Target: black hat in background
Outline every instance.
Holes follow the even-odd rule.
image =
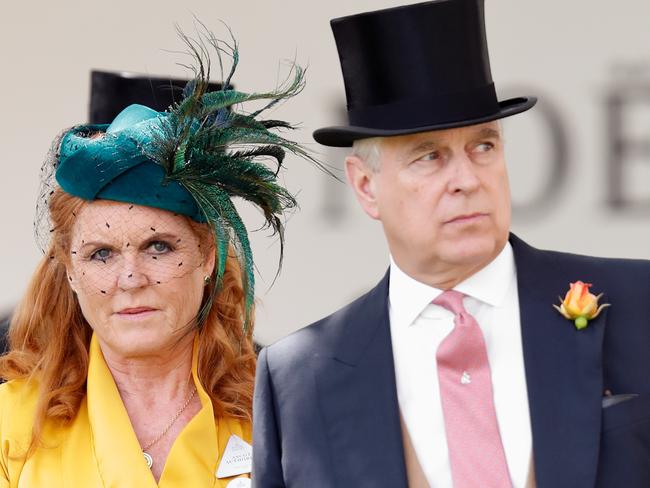
[[[91,72],[91,82],[88,124],[106,124],[111,122],[123,109],[132,104],[141,104],[160,112],[164,111],[171,105],[182,98],[182,91],[185,85],[190,80],[165,77],[156,77],[126,72],[113,72],[95,70]],[[223,85],[216,83],[209,83],[208,91],[220,90]]]
[[[342,147],[351,146],[356,139],[406,134],[472,125],[502,118],[528,110],[536,103],[536,97],[521,97],[498,101],[490,69],[484,19],[484,0],[436,0],[427,2],[392,8],[333,19],[331,23],[340,59],[346,92],[349,125],[327,127],[316,130],[313,135],[316,141],[324,145]]]

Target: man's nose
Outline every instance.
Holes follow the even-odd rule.
[[[477,170],[475,163],[464,153],[453,156],[449,162],[449,168],[450,174],[448,184],[448,191],[451,193],[470,193],[477,190],[481,184],[476,172]]]

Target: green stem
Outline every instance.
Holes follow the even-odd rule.
[[[587,318],[583,316],[580,316],[576,318],[574,322],[577,329],[581,330],[587,327],[588,323],[588,322]]]

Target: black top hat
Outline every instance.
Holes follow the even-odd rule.
[[[91,82],[89,112],[89,124],[109,124],[123,109],[132,104],[140,104],[161,112],[182,99],[182,91],[185,85],[190,80],[174,78],[143,75],[126,72],[114,72],[95,70],[91,72]],[[215,83],[209,83],[208,91],[215,91],[220,90],[222,85]]]
[[[323,145],[343,147],[349,146],[357,139],[405,134],[471,125],[498,119],[528,110],[536,103],[536,97],[522,97],[498,101],[491,75],[485,30],[483,0],[436,0],[427,2],[359,14],[331,20],[331,25],[335,38],[340,59],[346,91],[349,126],[336,126],[317,129],[312,136]]]

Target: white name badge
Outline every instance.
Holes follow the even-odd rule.
[[[226,488],[249,488],[252,486],[252,482],[250,479],[246,478],[237,478],[233,480],[232,480],[227,484]]]
[[[247,474],[251,472],[252,468],[252,446],[239,437],[233,434],[229,439],[221,461],[216,474],[217,478],[225,478],[242,474]],[[234,488],[239,488],[239,485],[233,485]],[[232,482],[227,486],[231,487]],[[242,487],[247,486],[242,484]]]

